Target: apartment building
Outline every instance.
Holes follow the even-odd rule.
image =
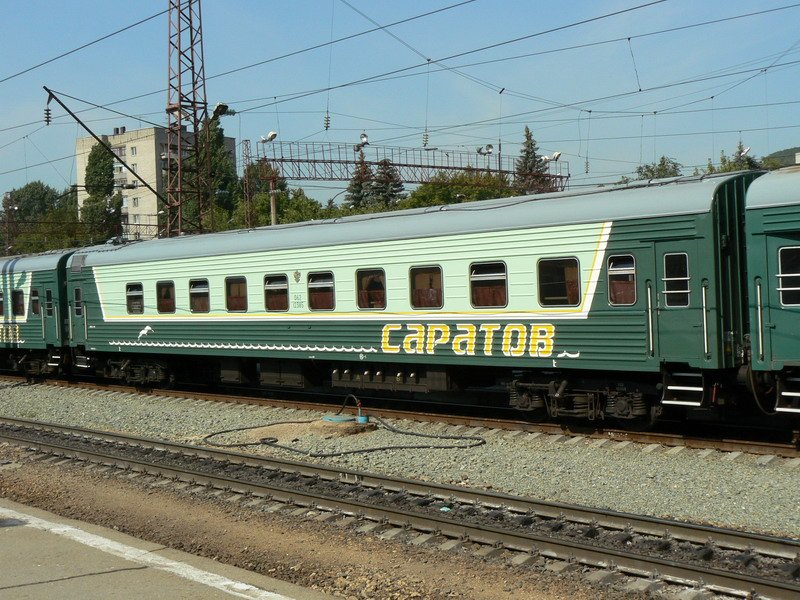
[[[115,127],[111,135],[101,135],[100,138],[112,148],[116,156],[124,160],[131,169],[162,195],[166,197],[166,177],[167,129],[163,127],[153,127],[127,131],[125,127]],[[114,183],[123,195],[122,217],[123,225],[123,235],[129,239],[149,239],[159,236],[159,227],[164,228],[163,205],[156,195],[140,183],[138,179],[124,167],[120,161],[114,161]],[[89,153],[96,142],[93,137],[83,137],[76,140],[76,163],[79,209],[88,196],[84,186],[86,169]],[[235,165],[235,138],[225,137],[225,145]]]

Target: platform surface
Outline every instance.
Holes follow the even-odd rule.
[[[48,600],[57,599],[106,600],[127,600],[147,598],[168,598],[172,600],[210,600],[240,598],[263,600],[331,600],[331,596],[244,570],[140,540],[108,529],[68,519],[0,498],[0,600]]]

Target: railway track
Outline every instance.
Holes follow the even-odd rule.
[[[472,415],[457,415],[414,408],[401,409],[370,406],[364,409],[371,416],[427,422],[442,422],[452,425],[461,425],[472,428],[479,427],[572,436],[579,435],[593,439],[608,439],[614,441],[628,441],[644,444],[656,444],[667,447],[683,447],[695,449],[711,449],[726,452],[738,452],[761,455],[773,455],[785,458],[800,458],[800,430],[785,431],[781,441],[737,438],[732,436],[730,430],[716,434],[712,430],[702,437],[667,431],[637,432],[619,429],[563,423],[535,423],[515,418],[502,418]],[[338,396],[326,402],[308,399],[296,399],[292,400],[182,389],[147,389],[147,395],[174,398],[198,399],[217,402],[258,405],[326,412],[340,408],[342,397]],[[41,384],[59,387],[114,391],[122,393],[142,393],[139,389],[129,386],[70,380],[49,380],[44,380]],[[25,382],[25,377],[3,375],[0,379],[16,383]],[[355,414],[357,410],[354,406],[344,406],[344,413]]]
[[[474,489],[428,483],[300,462],[261,457],[207,448],[15,419],[0,419],[0,439],[55,456],[137,472],[169,484],[170,480],[191,489],[225,490],[253,507],[272,502],[319,513],[324,520],[346,524],[390,538],[434,542],[447,549],[471,546],[484,556],[503,555],[517,565],[540,561],[563,565],[578,565],[595,569],[599,580],[630,575],[650,584],[664,582],[742,597],[793,598],[800,597],[800,541],[563,504],[549,503]]]

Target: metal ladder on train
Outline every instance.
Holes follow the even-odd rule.
[[[778,377],[776,385],[776,400],[775,411],[786,413],[800,413],[800,376],[788,376],[784,377]]]
[[[661,403],[664,405],[673,405],[694,407],[698,407],[702,406],[706,397],[706,387],[703,374],[698,372],[677,372],[673,373],[664,373],[663,392]]]

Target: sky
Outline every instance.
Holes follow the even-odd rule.
[[[572,188],[612,182],[665,155],[683,164],[685,174],[735,151],[740,139],[755,157],[800,144],[800,3],[739,0],[621,0],[554,2],[523,0],[438,0],[403,2],[385,0],[202,0],[204,63],[208,106],[224,101],[238,114],[222,118],[226,135],[255,142],[270,130],[282,141],[355,143],[364,131],[373,146],[420,148],[427,129],[429,147],[472,152],[491,143],[507,156],[518,154],[527,124],[544,155],[559,151]],[[52,104],[53,124],[43,125],[47,85],[98,134],[110,134],[115,127],[137,128],[166,123],[168,0],[111,1],[101,0],[54,2],[0,0],[0,32],[5,46],[0,75],[0,191],[10,191],[38,179],[59,190],[75,183],[75,138],[87,135],[59,106]],[[347,182],[289,182],[322,201],[345,189]],[[323,128],[326,112],[330,117],[330,129]]]

